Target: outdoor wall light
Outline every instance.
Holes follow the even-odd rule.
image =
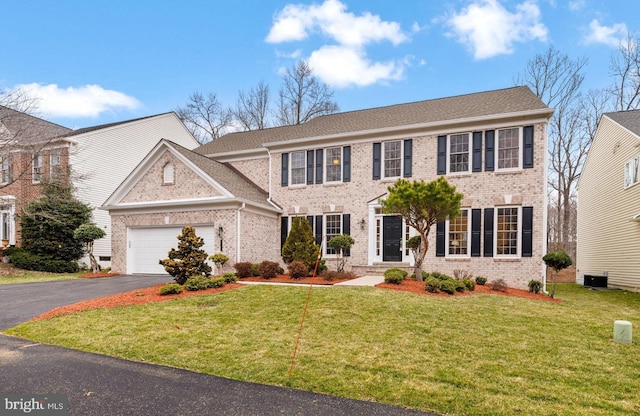
[[[223,233],[224,231],[222,226],[219,226],[217,232],[218,237],[221,239],[223,238]]]
[[[359,222],[360,226],[360,229],[363,230],[365,229],[365,226],[366,222],[364,218]]]

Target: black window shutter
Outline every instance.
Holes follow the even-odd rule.
[[[442,175],[446,174],[446,158],[447,136],[443,135],[438,137],[437,148],[437,174]]]
[[[306,216],[308,222],[312,230],[314,229],[314,216]]]
[[[281,185],[283,186],[287,186],[288,184],[288,153],[283,153],[281,157]]]
[[[533,234],[532,235],[533,228],[533,207],[523,207],[522,210],[522,257],[532,257],[533,253],[532,254]]]
[[[482,132],[473,132],[472,141],[472,172],[482,172]]]
[[[373,179],[376,180],[381,178],[381,143],[373,143]]]
[[[318,215],[316,216],[315,217],[315,232],[316,244],[320,245],[322,241],[323,229],[323,219],[322,215]]]
[[[405,139],[404,142],[404,160],[403,173],[403,177],[407,178],[412,176],[412,139]]]
[[[472,209],[471,216],[471,257],[479,257],[481,254],[481,209]]]
[[[486,208],[484,211],[484,257],[493,257],[493,239],[494,217],[494,208]]]
[[[282,215],[281,220],[281,253],[287,237],[288,235],[288,217]]]
[[[490,130],[485,132],[485,171],[494,171],[495,153],[495,130]]]
[[[533,126],[525,126],[523,129],[523,168],[534,168],[533,146],[534,136],[534,131]]]
[[[343,182],[350,182],[351,178],[351,146],[344,146],[343,149]]]
[[[438,223],[436,227],[436,257],[445,257],[445,230],[446,224],[444,221]]]
[[[343,214],[342,219],[342,234],[350,235],[350,214]],[[344,253],[345,256],[350,256],[350,250],[346,250]]]
[[[307,170],[306,172],[307,176],[306,181],[307,179],[307,184],[310,185],[314,183],[314,152],[313,150],[309,150],[308,152],[307,150]]]
[[[323,150],[321,149],[317,149],[316,152],[316,163],[315,184],[319,184],[323,183],[323,161],[324,163],[323,154]]]

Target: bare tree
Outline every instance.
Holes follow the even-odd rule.
[[[260,130],[268,127],[268,115],[270,92],[269,86],[264,83],[264,81],[260,81],[256,88],[249,89],[249,92],[240,91],[236,107],[233,113],[236,120],[242,127],[245,131],[256,130]]]
[[[640,107],[640,48],[638,44],[640,42],[640,38],[628,35],[625,41],[620,44],[618,48],[618,54],[611,57],[610,70],[610,74],[614,79],[614,83],[608,90],[614,101],[614,106],[616,111],[626,111],[636,109]]]
[[[559,228],[550,230],[549,235],[558,239],[552,242],[563,246],[570,243],[572,224],[575,220],[575,214],[571,208],[575,197],[575,187],[591,142],[591,124],[586,122],[592,119],[591,115],[584,114],[595,101],[584,100],[579,92],[584,78],[583,70],[587,63],[587,59],[581,58],[573,60],[552,46],[543,54],[538,55],[529,61],[523,75],[519,77],[517,82],[527,84],[541,100],[555,111],[549,123],[549,151],[550,169],[548,181],[552,197],[555,197],[555,218],[551,218],[549,225]]]
[[[283,84],[279,93],[279,98],[278,111],[276,115],[276,119],[279,125],[295,125],[304,123],[318,116],[334,113],[338,111],[339,107],[333,100],[333,92],[326,84],[322,83],[314,76],[311,68],[306,61],[302,60],[289,69],[288,68],[283,78]]]
[[[215,93],[209,93],[206,97],[199,92],[195,92],[190,95],[189,100],[185,107],[179,107],[176,111],[178,116],[200,144],[219,138],[232,124],[233,120],[232,111],[222,106]]]

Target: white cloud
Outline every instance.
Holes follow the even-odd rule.
[[[577,11],[583,9],[585,6],[585,0],[572,0],[574,1],[569,1],[568,5],[569,9],[573,11]]]
[[[90,117],[95,118],[104,112],[120,108],[131,110],[138,108],[141,104],[138,100],[123,93],[117,91],[105,89],[98,85],[85,85],[77,88],[73,87],[61,88],[56,84],[43,85],[36,83],[18,85],[14,87],[28,92],[39,99],[38,106],[38,112],[53,117],[75,118]]]
[[[459,13],[454,13],[447,23],[452,29],[451,36],[456,37],[457,41],[467,46],[473,54],[475,59],[481,60],[502,54],[511,54],[514,49],[514,43],[535,40],[546,41],[548,32],[546,26],[540,22],[541,13],[537,5],[532,0],[527,0],[516,6],[516,11],[512,13],[507,10],[496,0],[475,0]]]
[[[584,42],[588,44],[595,43],[599,43],[614,47],[618,47],[625,39],[628,33],[627,26],[623,23],[615,24],[611,26],[603,26],[599,24],[598,20],[595,19],[590,22],[588,35],[584,38]]]
[[[366,47],[372,43],[387,42],[397,45],[410,40],[397,22],[383,21],[379,16],[366,12],[358,16],[347,11],[347,6],[338,0],[326,0],[321,4],[308,5],[294,4],[286,5],[274,18],[274,22],[265,40],[270,43],[299,42],[319,33],[337,44],[322,46],[311,53],[308,59],[315,75],[330,86],[345,87],[352,85],[363,86],[386,80],[395,80],[402,77],[404,64],[400,62],[375,62],[367,57]]]
[[[309,58],[309,64],[313,69],[315,74],[327,84],[337,87],[347,87],[351,85],[362,86],[373,84],[382,80],[397,80],[402,78],[403,72],[403,64],[398,62],[373,62],[367,58],[365,54],[360,50],[344,46],[324,46],[318,50],[314,51]]]

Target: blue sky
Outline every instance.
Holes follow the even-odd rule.
[[[640,5],[634,0],[449,0],[341,0],[289,1],[255,0],[232,1],[158,0],[0,0],[3,46],[0,61],[0,89],[25,88],[40,97],[40,115],[52,121],[73,128],[90,126],[166,112],[185,104],[191,92],[215,93],[226,106],[235,104],[239,90],[248,90],[264,80],[276,96],[283,70],[303,58],[308,60],[319,78],[333,88],[342,112],[513,86],[529,59],[553,46],[574,58],[587,57],[585,88],[601,88],[610,84],[607,67],[620,39],[638,34]]]

